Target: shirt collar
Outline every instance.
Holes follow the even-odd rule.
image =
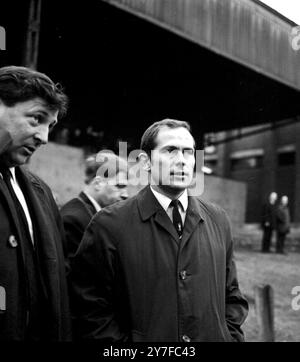
[[[16,183],[17,183],[16,178],[15,171],[15,167],[11,167],[10,169],[9,167],[9,170],[12,176],[13,181]]]
[[[90,201],[92,203],[95,208],[96,212],[100,211],[101,209],[101,207],[97,201],[90,195],[87,192],[83,191],[82,191]]]
[[[170,201],[171,203],[172,199],[156,191],[150,185],[150,188],[156,198],[165,211],[167,211],[167,210],[170,205]],[[184,212],[186,212],[188,205],[188,198],[187,189],[185,189],[181,196],[178,199],[180,202],[182,209],[183,207]]]

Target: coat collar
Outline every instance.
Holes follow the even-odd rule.
[[[19,237],[22,235],[21,226],[19,223],[19,220],[16,209],[14,205],[14,202],[9,192],[8,191],[1,174],[0,183],[0,191],[4,198],[7,204],[8,208],[8,213],[10,213],[15,225],[18,236]]]
[[[199,222],[205,219],[203,210],[201,210],[200,202],[198,202],[196,198],[191,196],[188,197],[189,201],[187,211],[181,242],[180,241],[171,221],[167,214],[153,194],[148,185],[138,193],[137,197],[137,201],[138,207],[142,220],[145,221],[155,215],[154,220],[164,228],[175,239],[177,243],[180,243],[181,247],[186,243]]]
[[[29,172],[23,168],[16,168],[16,176],[22,186],[22,190],[26,197],[26,201],[30,210],[31,216],[34,223],[35,229],[39,237],[39,241],[36,246],[40,249],[40,253],[41,257],[55,259],[57,258],[55,246],[49,241],[54,239],[50,232],[49,227],[50,220],[47,219],[45,211],[49,208],[46,204],[46,200],[48,199],[48,195],[46,195],[42,187],[40,182]],[[53,217],[52,213],[48,213],[47,217]]]
[[[95,206],[92,202],[91,200],[85,192],[81,191],[79,195],[80,198],[86,203],[89,208],[90,206],[91,211],[93,214],[97,212],[98,211]],[[99,204],[99,206],[101,210],[101,206]],[[95,202],[96,204],[96,199]]]

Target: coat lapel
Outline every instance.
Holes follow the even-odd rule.
[[[55,233],[56,231],[53,227],[55,224],[54,216],[50,209],[49,203],[46,202],[48,196],[42,188],[39,182],[32,176],[19,169],[18,176],[22,183],[23,192],[26,193],[27,199],[30,200],[30,207],[31,215],[38,240],[35,241],[43,277],[43,287],[50,303],[53,315],[53,328],[55,334],[59,334],[59,317],[61,314],[61,306],[60,302],[61,298],[60,292],[61,288],[61,282],[60,278],[58,254],[55,239],[57,237]]]
[[[97,211],[96,209],[90,200],[86,195],[84,192],[80,192],[79,197],[83,202],[89,217],[93,217],[94,215]]]
[[[177,233],[169,217],[165,211],[164,209],[157,211],[154,221],[157,223],[169,233],[173,238],[176,242],[178,245],[179,243],[179,238]]]
[[[181,247],[184,247],[200,221],[204,221],[204,219],[201,213],[200,203],[198,203],[196,199],[194,197],[190,196],[189,195],[188,207],[184,225],[182,238],[181,241]]]
[[[33,225],[36,231],[39,238],[36,242],[41,251],[40,256],[46,259],[56,259],[57,254],[55,245],[53,241],[53,237],[50,232],[51,227],[48,226],[53,224],[53,220],[49,220],[49,217],[52,218],[52,213],[45,211],[49,208],[45,201],[47,197],[40,185],[31,175],[25,175],[24,171],[20,169],[16,170],[16,174],[18,178],[20,183],[22,183],[22,191],[26,196],[26,200],[29,200],[30,213],[32,218]]]
[[[141,217],[143,221],[145,221],[154,215],[154,221],[159,225],[167,232],[170,234],[177,244],[179,243],[179,239],[176,231],[170,219],[165,211],[161,206],[158,201],[155,197],[150,188],[150,186],[146,186],[138,195],[137,202],[138,200],[138,205]]]
[[[15,226],[17,240],[21,239],[23,233],[20,226],[19,219],[14,202],[10,194],[7,189],[7,187],[4,182],[1,174],[0,179],[0,192],[3,196],[6,202],[8,207],[8,211],[11,215],[12,220]],[[23,264],[24,266],[24,252],[22,243],[19,243],[20,247]]]

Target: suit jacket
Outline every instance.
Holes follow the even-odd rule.
[[[263,228],[267,227],[270,228],[274,229],[276,226],[277,205],[278,204],[272,204],[269,202],[267,202],[267,203],[263,205],[262,212],[261,223]],[[264,224],[266,223],[270,224],[267,226]]]
[[[289,210],[287,206],[279,205],[277,211],[277,229],[278,233],[282,234],[286,234],[289,232],[290,228],[290,215]]]
[[[74,294],[74,312],[80,320],[80,333],[82,339],[98,339],[108,341],[144,341],[148,342],[205,341],[240,341],[244,339],[241,326],[247,316],[248,304],[239,289],[233,254],[233,244],[229,222],[224,211],[218,207],[190,196],[182,239],[180,240],[171,221],[148,186],[134,197],[103,209],[95,215],[88,227],[77,253],[72,261],[71,283]]]
[[[76,252],[82,238],[85,230],[92,218],[96,211],[95,207],[88,198],[85,193],[81,192],[79,195],[80,199],[77,197],[73,199],[68,202],[62,207],[60,211],[63,221],[65,231],[66,235],[67,247],[67,253],[69,259],[74,256]]]
[[[22,191],[27,196],[31,206],[31,217],[37,234],[36,247],[39,251],[38,256],[44,283],[47,293],[50,310],[44,313],[50,313],[49,335],[51,340],[56,341],[70,340],[71,335],[70,314],[64,255],[63,248],[64,236],[62,222],[50,189],[43,181],[23,168],[16,167],[16,174],[23,186]],[[24,251],[22,243],[24,231],[19,223],[14,205],[1,176],[0,179],[0,285],[5,291],[5,298],[6,310],[0,314],[0,340],[24,340],[26,311],[25,307],[26,291],[24,287],[25,283],[25,268]],[[0,156],[5,150],[10,141],[10,136],[6,131],[0,130]]]

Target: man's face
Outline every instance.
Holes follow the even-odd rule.
[[[269,199],[271,204],[274,204],[277,200],[277,193],[273,192],[270,194],[270,195]]]
[[[103,184],[100,188],[97,196],[97,200],[102,207],[104,207],[114,203],[128,198],[128,193],[127,188],[128,184],[127,173],[122,171],[120,171],[117,175],[106,180],[101,182]]]
[[[12,138],[12,142],[9,147],[1,156],[1,162],[10,167],[21,165],[27,162],[27,161],[36,150],[40,146],[48,142],[48,138],[49,130],[51,130],[57,122],[58,111],[49,110],[43,100],[39,98],[35,98],[28,101],[18,103],[11,107],[6,106],[0,99],[0,127],[8,131]]]
[[[151,183],[155,189],[157,188],[166,193],[177,194],[187,188],[192,182],[195,160],[194,139],[188,130],[184,127],[172,128],[165,126],[160,129],[156,139],[156,146],[151,155]]]

